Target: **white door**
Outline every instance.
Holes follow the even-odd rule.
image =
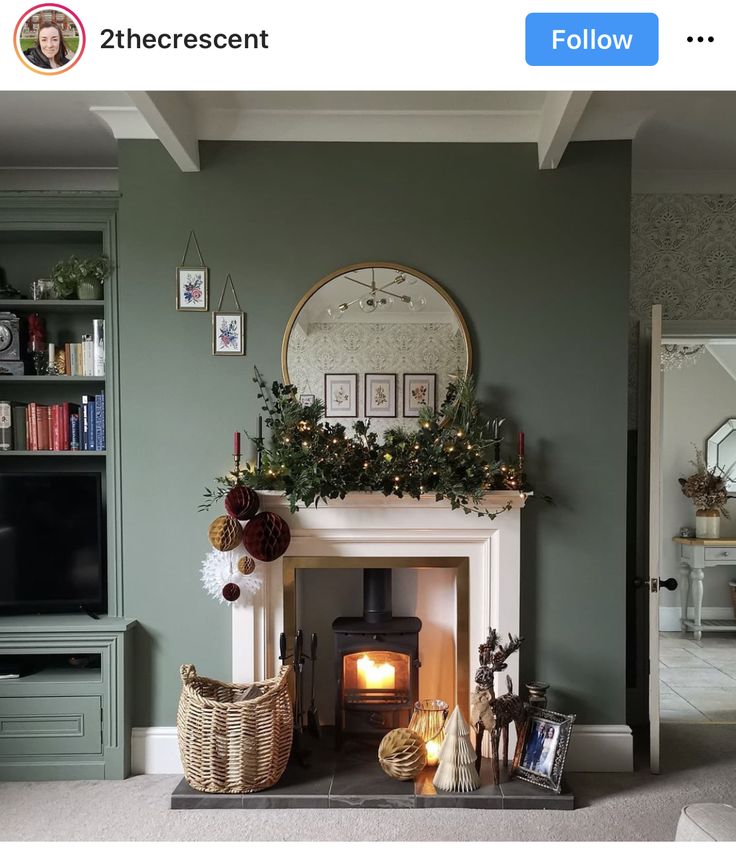
[[[650,391],[649,516],[649,577],[646,587],[649,599],[649,711],[650,733],[650,771],[658,775],[660,769],[660,707],[659,674],[659,588],[661,545],[661,500],[662,478],[661,468],[663,388],[661,365],[662,307],[656,304],[652,309],[651,336]]]

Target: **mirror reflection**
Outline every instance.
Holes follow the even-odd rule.
[[[392,426],[411,424],[424,405],[434,408],[443,401],[448,384],[454,375],[467,375],[472,361],[467,328],[458,307],[440,285],[417,270],[394,264],[351,265],[322,280],[294,310],[284,336],[282,363],[285,381],[294,384],[305,401],[314,395],[326,404],[326,416],[349,426],[353,418],[371,418],[373,429],[382,432]]]
[[[730,418],[710,435],[707,442],[706,461],[709,469],[718,469],[726,478],[726,490],[732,494],[736,493],[736,418]]]

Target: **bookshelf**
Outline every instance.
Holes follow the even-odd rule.
[[[0,452],[0,471],[35,473],[47,469],[66,471],[100,471],[103,479],[103,501],[106,517],[108,616],[122,616],[122,594],[120,582],[119,487],[117,440],[117,365],[115,353],[117,318],[116,232],[117,195],[106,193],[68,193],[0,192],[0,269],[8,283],[22,294],[21,298],[0,299],[0,311],[16,314],[21,322],[21,356],[25,361],[25,373],[21,375],[0,374],[0,401],[26,405],[32,403],[48,406],[64,403],[80,404],[83,395],[105,394],[105,450],[41,451],[23,450],[16,444],[13,450]],[[38,313],[45,325],[47,341],[59,346],[81,340],[82,335],[92,333],[92,319],[105,319],[105,376],[36,375],[30,358],[22,348],[25,337],[23,330],[30,313]],[[103,298],[98,300],[31,300],[31,283],[38,278],[48,278],[55,263],[71,256],[95,256],[102,254],[110,257],[113,270],[103,287]]]
[[[0,780],[99,779],[123,779],[130,772],[130,714],[131,634],[136,622],[123,616],[120,516],[119,386],[118,382],[116,221],[118,196],[113,193],[0,192],[0,266],[9,284],[30,298],[0,300],[0,311],[14,313],[22,322],[34,311],[44,319],[47,343],[77,342],[91,330],[93,318],[105,318],[105,376],[36,376],[29,362],[23,376],[0,375],[0,400],[25,404],[33,401],[45,405],[79,401],[83,394],[105,393],[106,451],[41,451],[13,450],[0,452],[0,471],[29,474],[45,470],[102,472],[106,529],[107,614],[94,621],[82,612],[58,615],[0,616],[0,658],[47,658],[49,663],[36,673],[13,680],[0,680],[0,723],[12,728],[21,720],[25,722],[22,738],[0,741]],[[104,300],[30,300],[31,281],[48,276],[59,258],[104,254],[110,258],[113,271],[104,283]],[[61,668],[64,657],[90,653],[97,658],[96,670]],[[76,721],[81,732],[69,735],[69,721]],[[28,725],[27,716],[42,716],[43,723]]]

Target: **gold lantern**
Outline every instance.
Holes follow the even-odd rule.
[[[413,713],[408,727],[418,734],[425,742],[427,753],[427,765],[435,767],[438,763],[440,747],[444,738],[444,730],[449,708],[445,701],[438,699],[422,699],[415,703]]]

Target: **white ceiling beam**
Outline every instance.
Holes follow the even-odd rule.
[[[156,139],[157,135],[135,106],[90,106],[89,111],[105,123],[112,132],[115,139]]]
[[[127,92],[130,99],[181,170],[185,172],[198,172],[200,168],[198,137],[193,130],[195,124],[193,111],[188,104],[184,94],[176,92]]]
[[[557,168],[593,92],[581,92],[561,91],[547,93],[543,107],[538,136],[539,169],[552,169]]]

